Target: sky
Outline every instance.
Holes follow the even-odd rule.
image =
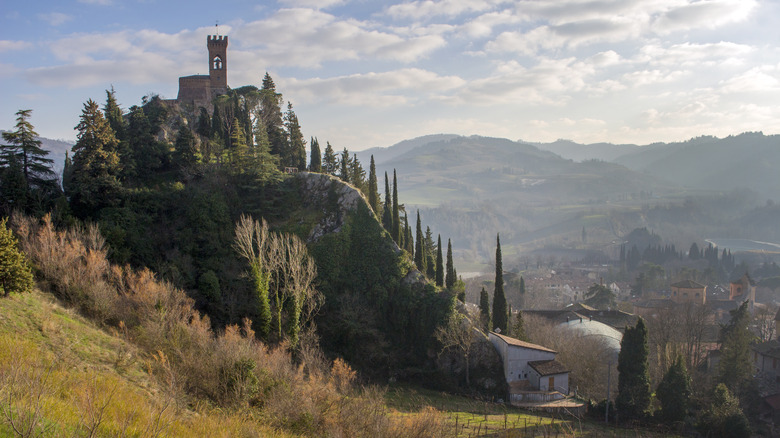
[[[747,131],[780,134],[780,3],[768,0],[437,0],[398,1],[350,0],[191,0],[184,2],[156,0],[0,0],[0,128],[12,129],[17,109],[33,109],[31,121],[43,137],[73,140],[82,106],[89,98],[104,104],[105,90],[113,87],[124,110],[151,94],[175,99],[180,75],[208,74],[207,34],[229,35],[227,64],[229,86],[260,85],[267,71],[286,100],[292,103],[305,135],[356,151],[429,134],[446,133],[487,136],[541,142],[567,139],[582,143],[606,142],[643,144],[685,140],[702,135],[728,136]]]

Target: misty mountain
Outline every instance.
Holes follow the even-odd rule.
[[[633,144],[622,144],[618,145],[607,143],[580,144],[569,140],[558,140],[551,143],[530,143],[544,150],[550,151],[559,155],[562,157],[576,161],[599,160],[612,162],[619,157],[634,152],[638,146]]]
[[[541,149],[553,152],[563,157],[577,161],[596,159],[621,164],[631,169],[683,187],[700,190],[728,191],[746,188],[754,191],[764,198],[780,199],[780,175],[777,171],[780,166],[780,135],[766,136],[759,132],[719,138],[711,136],[697,137],[684,142],[660,143],[639,146],[631,144],[616,145],[607,143],[579,144],[564,139],[551,143],[533,143]]]

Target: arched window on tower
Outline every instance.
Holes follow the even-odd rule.
[[[213,69],[217,70],[221,70],[223,65],[222,60],[220,56],[215,56],[213,59]]]

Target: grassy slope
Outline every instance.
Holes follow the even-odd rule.
[[[223,414],[207,406],[187,407],[146,371],[155,358],[148,357],[119,336],[105,333],[80,316],[56,303],[50,295],[36,291],[30,294],[16,295],[0,299],[0,408],[0,437],[15,436],[7,417],[9,409],[15,414],[34,411],[36,407],[40,408],[38,419],[39,430],[45,430],[42,436],[88,436],[90,428],[95,428],[95,436],[289,436],[263,425],[263,421],[249,413]]]

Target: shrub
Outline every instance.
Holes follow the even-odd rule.
[[[10,229],[7,228],[7,218],[3,218],[0,222],[0,295],[5,296],[11,293],[17,292],[18,293],[30,291],[34,285],[32,273],[28,264],[25,256],[17,247],[17,240]]]

